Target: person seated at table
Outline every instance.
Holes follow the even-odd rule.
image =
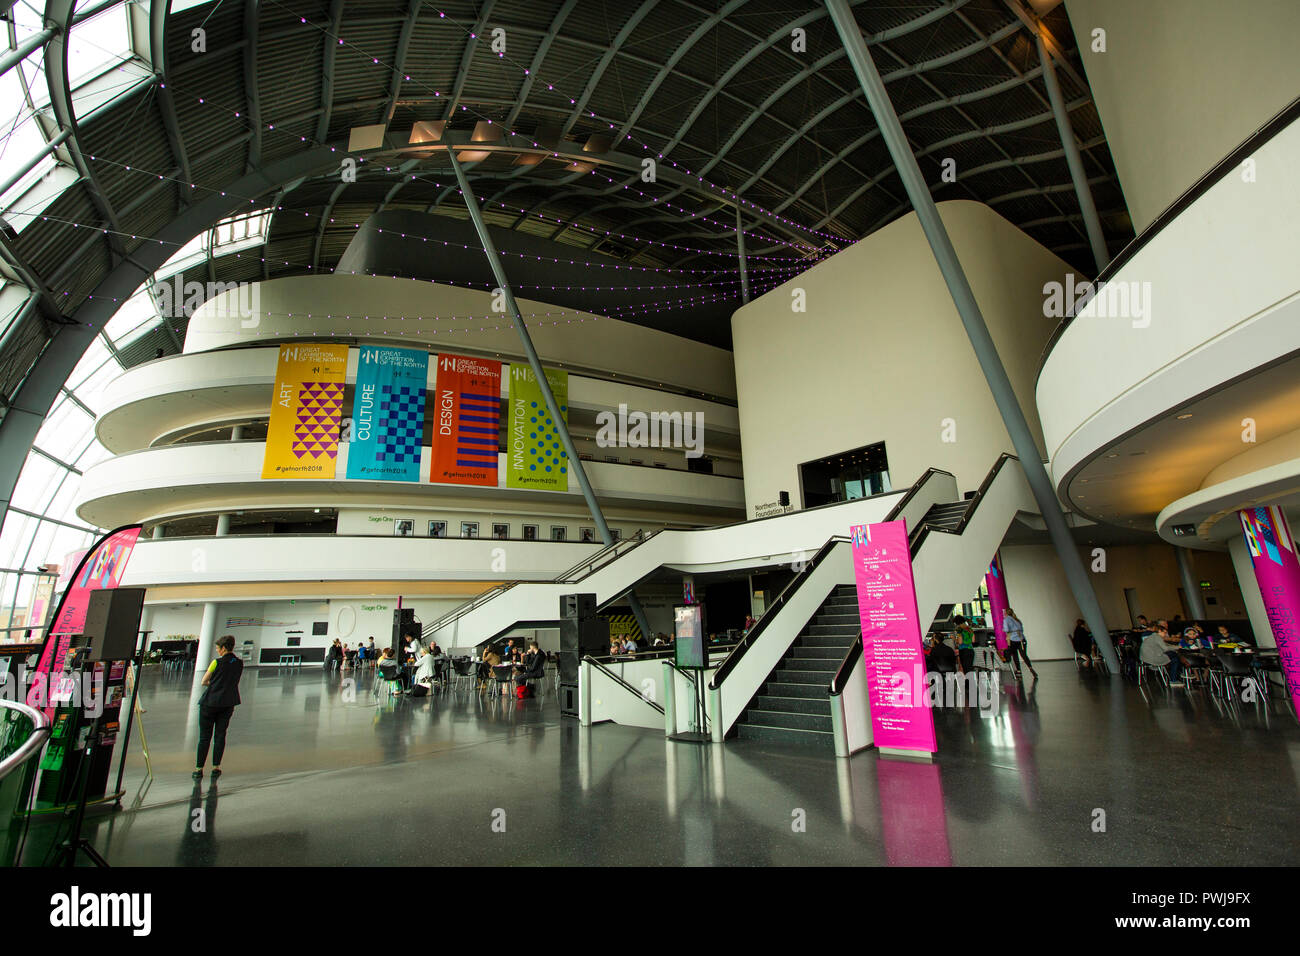
[[[1205,633],[1198,625],[1193,624],[1184,630],[1181,645],[1182,646],[1189,649],[1208,649],[1213,646]]]
[[[1154,666],[1167,666],[1172,687],[1183,687],[1181,680],[1182,663],[1177,651],[1177,641],[1171,637],[1167,628],[1157,625],[1154,631],[1147,635],[1142,644],[1140,654],[1141,662]]]
[[[513,638],[508,638],[506,645],[501,655],[504,662],[511,663],[517,663],[520,656],[519,650],[516,646]]]
[[[1076,624],[1071,637],[1072,646],[1075,654],[1084,659],[1081,663],[1084,667],[1092,667],[1092,658],[1093,638],[1083,619],[1076,619]]]
[[[1243,643],[1241,639],[1235,633],[1231,632],[1226,625],[1221,624],[1217,626],[1217,639],[1219,644],[1232,643]]]
[[[634,656],[638,649],[637,645],[631,634],[625,635],[625,640],[622,646],[622,649],[624,653],[630,656]]]
[[[426,687],[432,684],[434,676],[434,666],[435,660],[433,655],[428,648],[422,648],[419,652],[420,657],[411,677],[411,691],[415,690],[415,685],[422,684]]]
[[[609,655],[612,656],[619,656],[622,652],[622,643],[621,636],[611,636],[610,640]]]
[[[489,644],[484,649],[481,659],[484,662],[490,667],[500,666],[502,662],[501,656],[497,652],[493,645]],[[487,689],[486,680],[480,680],[478,687],[480,691]]]
[[[1144,635],[1152,630],[1152,626],[1149,622],[1148,618],[1144,615],[1138,615],[1136,627],[1132,630],[1136,633]]]
[[[523,683],[527,680],[541,677],[545,666],[546,659],[536,640],[532,640],[522,657],[519,665],[514,668],[513,673],[517,684]]]
[[[927,656],[927,670],[943,673],[952,673],[956,671],[956,654],[944,639],[942,635],[932,635]]]

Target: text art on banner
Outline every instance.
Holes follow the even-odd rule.
[[[352,479],[419,481],[424,424],[429,355],[423,350],[369,346],[359,349],[346,477]]]
[[[114,530],[101,539],[96,546],[84,554],[75,572],[70,579],[58,605],[37,666],[37,677],[28,696],[28,706],[52,705],[65,696],[56,681],[62,674],[72,635],[83,633],[91,591],[118,588],[141,529],[141,525],[132,525]],[[55,706],[44,706],[46,717],[53,717]],[[46,686],[47,682],[51,685],[46,700]]]
[[[989,598],[990,614],[992,619],[996,646],[999,651],[1006,651],[1008,644],[1003,625],[1004,612],[1009,605],[1004,576],[999,554],[995,553],[985,577],[985,583]]]
[[[444,354],[438,356],[433,413],[434,422],[430,476],[431,482],[495,487],[498,483],[498,465],[501,363],[490,360]]]
[[[905,520],[855,526],[851,530],[852,554],[863,641],[863,653],[875,743],[878,748],[933,753],[937,750],[934,726],[923,688],[914,686],[926,672]]]
[[[335,465],[339,442],[348,352],[347,345],[317,344],[283,345],[280,350],[261,478],[331,479],[335,477]]]
[[[568,487],[568,457],[560,439],[559,425],[553,421],[548,411],[538,383],[530,367],[516,364],[510,367],[508,412],[507,473],[507,488],[528,488],[565,491]],[[567,372],[563,370],[545,369],[546,378],[567,426]]]
[[[1294,705],[1300,708],[1300,562],[1297,558],[1297,549],[1286,519],[1279,507],[1270,506],[1241,510],[1239,515],[1252,559],[1253,568],[1276,644],[1285,681]]]

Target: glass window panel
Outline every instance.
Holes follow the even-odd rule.
[[[15,488],[11,503],[16,507],[35,513],[40,513],[44,499],[48,497],[48,489],[63,470],[47,459],[34,451],[29,453]]]
[[[28,540],[35,528],[36,520],[11,510],[6,513],[2,532],[0,530],[0,566],[7,568],[14,568],[26,550]]]
[[[76,398],[97,413],[102,413],[104,409],[104,396],[108,386],[121,374],[122,368],[115,360],[110,357],[85,381],[75,389]]]
[[[118,5],[71,28],[67,50],[68,62],[68,74],[74,88],[79,82],[100,74],[112,66],[130,57],[130,44],[125,6]]]
[[[145,322],[157,320],[158,316],[148,292],[142,289],[123,304],[105,326],[104,331],[114,343],[119,343],[122,338]]]
[[[46,554],[48,554],[58,526],[48,522],[41,522],[37,528],[36,532],[28,546],[20,556],[21,564],[19,570],[33,570],[39,565],[47,562]]]
[[[113,361],[112,356],[101,337],[96,337],[88,348],[68,379],[66,384],[69,389],[75,391],[108,361]]]
[[[64,564],[69,553],[88,548],[96,536],[88,533],[60,526],[51,526],[56,530],[47,542],[45,555],[38,555],[33,548],[32,560],[28,563],[34,568],[44,564]]]
[[[68,473],[67,477],[63,480],[55,490],[44,512],[45,516],[56,520],[74,523],[82,523],[73,510],[73,503],[81,482],[78,476]]]
[[[84,444],[87,433],[93,428],[94,419],[79,406],[64,395],[42,425],[35,439],[35,446],[68,464]]]

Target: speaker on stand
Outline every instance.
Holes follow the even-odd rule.
[[[580,661],[584,655],[597,655],[607,650],[609,635],[596,612],[596,595],[592,593],[579,593],[560,596],[560,625],[558,661],[561,716],[579,717],[579,677]]]

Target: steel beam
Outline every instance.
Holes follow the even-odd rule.
[[[457,178],[469,216],[478,234],[495,279],[502,293],[510,315],[520,337],[525,355],[534,374],[548,411],[555,424],[568,457],[570,470],[576,477],[603,543],[607,546],[612,545],[614,541],[567,426],[567,416],[562,413],[546,378],[541,361],[535,349],[492,239],[489,233],[471,186],[453,150],[448,148],[447,155]],[[649,638],[651,634],[644,612],[634,594],[628,591],[629,604],[645,637]]]
[[[1039,450],[956,253],[866,45],[846,0],[824,0],[854,69],[952,297],[1045,522],[1075,598],[1113,676],[1119,678],[1119,665],[1100,607],[1064,517],[1061,506],[1041,458]]]
[[[740,282],[742,304],[748,304],[750,297],[750,290],[747,269],[744,232],[740,206],[736,206],[736,233],[738,252],[738,267]]]
[[[1096,207],[1087,179],[1082,160],[1056,76],[1051,56],[1047,52],[1042,34],[1038,33],[1035,38],[1039,56],[1043,69],[1043,76],[1064,150],[1075,193],[1083,218],[1089,243],[1096,265],[1096,275],[1108,265],[1110,259]]]

